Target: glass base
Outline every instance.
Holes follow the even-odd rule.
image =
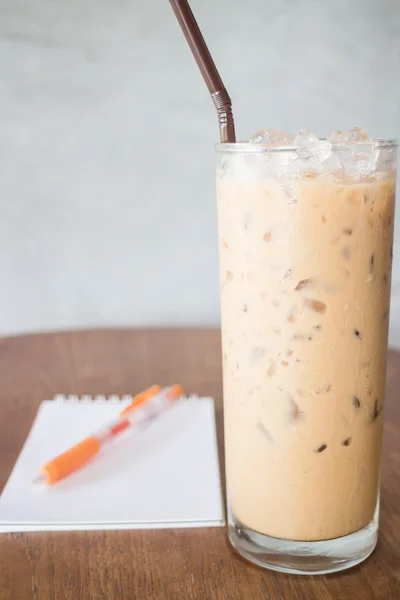
[[[252,530],[231,518],[228,527],[229,540],[234,548],[245,558],[259,566],[281,572],[296,574],[325,574],[343,570],[354,566],[366,559],[372,552],[376,546],[378,533],[378,508],[372,520],[367,526],[360,530],[342,537],[328,540],[311,542],[293,541],[271,537]]]

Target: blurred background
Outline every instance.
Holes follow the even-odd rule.
[[[0,335],[42,330],[98,326],[219,324],[219,299],[214,161],[213,143],[219,138],[214,108],[167,0],[0,0]],[[331,131],[361,125],[372,137],[400,137],[400,2],[394,0],[191,0],[191,5],[232,98],[239,140],[262,127],[277,127],[293,132],[306,127],[322,137]],[[400,243],[395,250],[390,341],[400,347]]]

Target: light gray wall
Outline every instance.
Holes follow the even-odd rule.
[[[0,334],[77,326],[148,324],[217,324],[219,315],[213,144],[218,135],[213,107],[167,0],[0,0]],[[191,0],[193,8],[234,101],[238,137],[244,139],[257,127],[274,126],[294,131],[306,126],[322,136],[333,129],[361,125],[373,136],[397,136],[400,132],[400,2],[391,0]],[[392,341],[400,341],[400,249],[395,254],[394,301],[392,315]]]

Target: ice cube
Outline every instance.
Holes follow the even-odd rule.
[[[279,145],[291,145],[293,141],[293,136],[285,131],[277,129],[261,129],[253,134],[249,139],[249,142],[253,144],[270,145],[274,146]]]
[[[354,127],[349,130],[344,132],[339,130],[332,133],[328,136],[328,141],[334,144],[353,144],[363,142],[370,142],[371,140],[370,136],[362,129],[358,127]]]
[[[346,144],[345,137],[347,134],[347,132],[343,132],[342,130],[338,130],[333,132],[328,136],[327,140],[331,143],[336,145],[337,144]]]
[[[345,174],[350,177],[359,180],[372,174],[376,167],[377,158],[375,146],[370,137],[364,130],[358,127],[354,127],[347,131],[336,131],[329,135],[328,140],[336,147],[335,152],[340,159]]]
[[[325,140],[321,140],[309,130],[301,130],[294,139],[294,145],[297,146],[297,166],[301,169],[318,169],[328,161],[332,156],[332,144]]]
[[[373,158],[370,164],[371,170],[379,172],[385,172],[393,170],[394,166],[394,158],[396,150],[393,146],[385,147],[387,146],[380,147],[378,141],[375,146],[373,154]]]
[[[357,127],[355,127],[346,132],[345,141],[351,149],[351,156],[342,162],[347,174],[357,180],[360,180],[371,175],[375,170],[376,166],[377,154],[375,148],[375,144],[372,144],[372,139],[367,135],[365,131]]]
[[[325,140],[319,140],[315,146],[314,155],[316,161],[321,164],[326,162],[330,158],[332,157],[332,144]]]
[[[324,174],[335,175],[336,178],[342,175],[342,167],[343,167],[341,159],[339,153],[332,149],[331,144],[331,151],[327,152],[323,161],[322,162],[322,171]]]
[[[349,130],[346,134],[347,143],[369,142],[371,141],[371,137],[362,129],[358,127],[353,127],[353,128]]]
[[[312,145],[317,144],[319,143],[320,139],[311,132],[311,131],[304,129],[298,132],[294,139],[293,143],[296,147],[297,146],[303,147]]]

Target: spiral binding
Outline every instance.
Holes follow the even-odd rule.
[[[124,402],[130,402],[132,399],[132,394],[128,394],[120,395],[112,394],[108,396],[102,395],[98,395],[92,396],[87,394],[79,395],[72,394],[68,395],[60,394],[56,394],[53,399],[54,402],[62,404],[63,403],[81,403],[85,404],[90,403],[97,403],[102,404],[106,403],[117,404]],[[197,394],[190,394],[192,395],[180,397],[180,400],[186,400],[184,401],[192,400],[196,401],[200,399]]]

